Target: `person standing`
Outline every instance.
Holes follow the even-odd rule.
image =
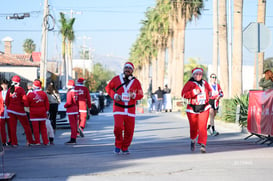
[[[9,119],[6,106],[5,103],[6,96],[8,89],[8,81],[4,79],[4,80],[1,81],[1,86],[2,90],[0,92],[0,123],[1,139],[3,146],[7,146],[9,142],[7,139],[6,128],[6,124],[7,126],[8,136],[10,140],[10,136],[10,130]]]
[[[78,92],[75,91],[75,84],[74,80],[69,80],[67,85],[68,89],[66,102],[64,106],[66,109],[70,125],[71,131],[71,137],[69,141],[64,144],[76,144],[77,132],[77,124],[79,112],[77,111],[79,110],[78,105]]]
[[[50,106],[49,109],[49,119],[51,122],[52,127],[55,133],[56,129],[56,118],[58,111],[58,106],[60,103],[60,96],[57,89],[56,88],[53,82],[50,82],[49,86],[47,87],[46,91]]]
[[[214,136],[220,135],[218,134],[220,133],[216,131],[215,128],[214,120],[219,108],[220,97],[221,99],[223,96],[223,92],[220,86],[217,82],[217,78],[216,74],[212,73],[210,76],[210,86],[212,90],[212,94],[210,98],[209,99],[209,104],[211,105],[209,117],[210,117],[210,123],[208,125],[207,129],[210,134]],[[211,127],[212,131],[210,129]]]
[[[27,145],[29,146],[34,143],[30,126],[24,107],[25,106],[27,105],[27,98],[25,92],[23,88],[19,86],[20,84],[21,78],[16,75],[12,77],[12,82],[11,86],[8,90],[6,97],[5,103],[6,103],[8,115],[10,118],[9,117],[10,127],[11,145],[12,147],[16,147],[18,146],[17,133],[17,120],[19,120],[22,125],[24,129],[27,141]]]
[[[190,126],[190,134],[191,142],[190,146],[192,152],[195,150],[196,139],[198,136],[198,142],[201,146],[200,150],[202,154],[203,153],[206,153],[207,133],[207,123],[209,115],[210,104],[209,103],[209,98],[211,94],[211,89],[209,85],[206,81],[202,79],[203,73],[203,69],[198,67],[192,70],[192,76],[182,89],[182,94],[181,92],[182,97],[183,97],[189,100],[189,102],[187,105],[186,111]]]
[[[270,69],[266,69],[264,72],[264,77],[260,79],[259,84],[259,86],[263,88],[264,91],[268,90],[273,89],[273,73]]]
[[[125,62],[123,69],[123,73],[114,77],[108,84],[105,88],[108,94],[114,101],[113,109],[114,119],[114,127],[115,143],[115,147],[114,154],[120,154],[121,150],[125,155],[130,153],[128,149],[131,144],[133,138],[135,123],[135,117],[136,101],[142,99],[143,93],[139,80],[135,78],[132,74],[134,70],[134,65],[130,62]]]
[[[161,112],[162,111],[163,99],[163,90],[162,92],[161,87],[158,87],[158,90],[154,92],[156,93],[153,93],[157,95],[157,101],[156,110],[157,112]]]
[[[48,145],[49,142],[47,132],[46,123],[47,117],[47,113],[49,110],[49,103],[48,98],[46,94],[41,88],[41,81],[36,79],[33,83],[33,91],[28,93],[27,98],[27,104],[29,108],[30,112],[29,114],[30,118],[30,121],[32,121],[33,130],[35,141],[35,145],[41,145],[40,138],[40,132],[42,137],[43,143],[44,145]]]
[[[91,100],[88,88],[84,86],[84,80],[83,78],[79,78],[77,81],[77,85],[76,85],[75,89],[78,93],[79,109],[79,123],[78,132],[79,132],[81,137],[84,137],[83,131],[86,125],[87,112],[88,110],[88,113],[91,108]]]
[[[102,91],[100,91],[99,94],[99,104],[100,112],[103,112],[104,110],[104,105],[105,107],[104,103],[105,99],[104,95]]]
[[[164,108],[165,112],[168,112],[168,109],[171,113],[172,111],[172,101],[171,96],[170,92],[171,94],[171,89],[169,88],[168,87],[166,83],[164,90],[163,88],[163,96]]]

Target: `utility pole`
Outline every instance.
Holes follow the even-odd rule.
[[[45,0],[44,3],[44,11],[42,23],[42,35],[41,52],[40,69],[40,79],[42,83],[42,87],[45,91],[46,87],[46,85],[47,65],[46,67],[47,59],[47,37],[48,25],[47,27],[48,20],[47,22],[48,14],[48,0]]]

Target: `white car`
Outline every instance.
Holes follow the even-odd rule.
[[[91,103],[92,104],[94,104],[95,105],[98,110],[99,108],[99,99],[97,95],[97,93],[90,93]]]
[[[65,126],[70,125],[69,122],[68,117],[66,113],[66,108],[65,110],[64,106],[66,102],[66,100],[67,90],[59,90],[59,94],[60,96],[61,102],[58,106],[58,111],[56,119],[56,125],[59,126]]]

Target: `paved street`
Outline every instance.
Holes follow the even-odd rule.
[[[238,180],[262,180],[264,181],[272,179],[273,163],[273,147],[265,145],[255,144],[257,138],[243,139],[249,134],[242,134],[237,126],[220,122],[216,122],[216,127],[220,134],[219,136],[209,136],[208,141],[207,154],[201,154],[198,146],[195,152],[191,152],[189,146],[189,127],[187,119],[183,118],[180,113],[176,112],[172,113],[150,113],[138,114],[133,142],[130,148],[131,155],[114,155],[113,119],[110,107],[107,112],[91,118],[85,131],[85,138],[77,138],[77,145],[64,145],[65,142],[69,140],[70,134],[70,129],[58,129],[55,139],[55,145],[51,146],[35,146],[29,147],[25,146],[25,138],[22,134],[22,130],[18,130],[19,142],[20,146],[17,148],[5,148],[4,165],[5,172],[13,172],[17,174],[13,181],[80,181],[84,180],[107,181],[163,181],[168,180],[172,181],[191,180],[230,180],[234,181]]]

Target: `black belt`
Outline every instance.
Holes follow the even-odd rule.
[[[123,105],[116,102],[115,101],[115,105],[123,108],[130,108],[135,107],[135,104],[131,105]]]

